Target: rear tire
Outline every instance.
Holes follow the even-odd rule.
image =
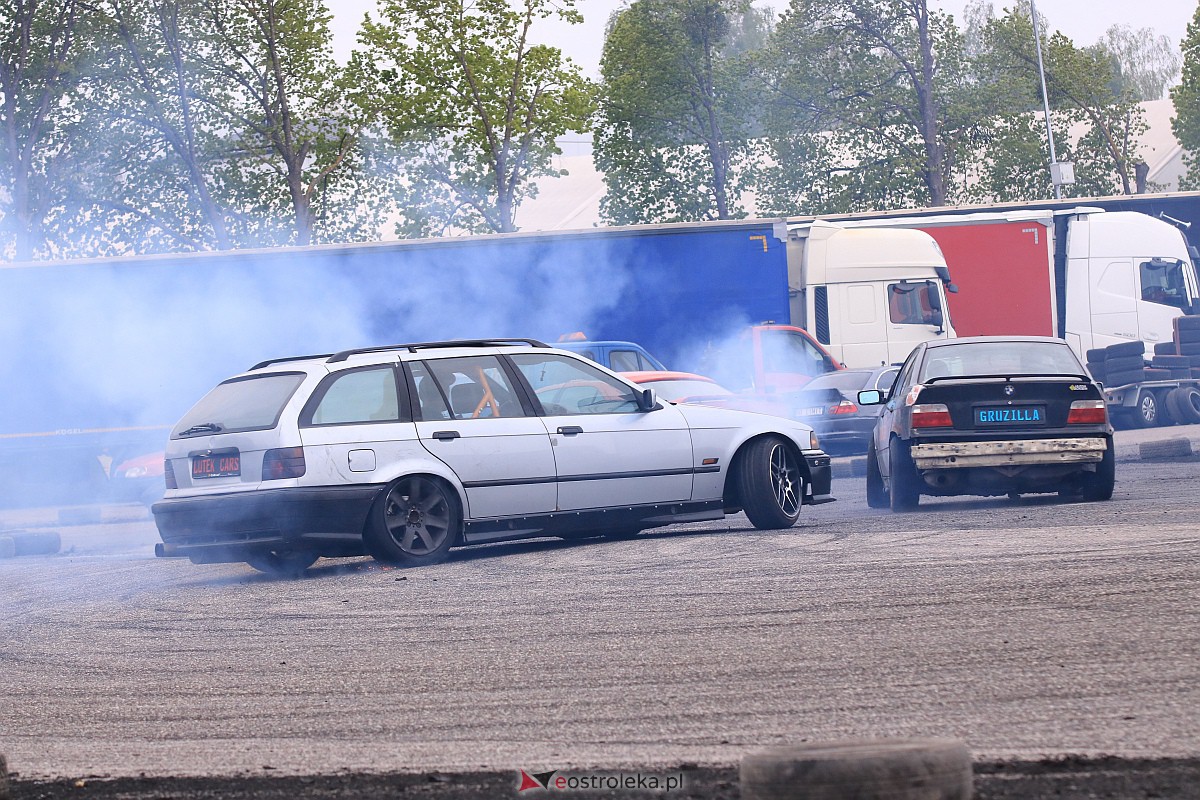
[[[784,529],[794,525],[799,516],[805,488],[796,452],[778,437],[767,437],[750,443],[741,456],[737,477],[738,489],[743,509],[752,524],[759,529]]]
[[[872,508],[889,508],[888,492],[878,465],[878,459],[873,442],[868,445],[866,463],[867,505]]]
[[[401,478],[391,484],[374,508],[364,538],[368,552],[378,561],[404,567],[431,565],[445,560],[452,545],[458,540],[462,526],[462,514],[456,493],[440,480],[427,476],[416,475]]]
[[[1084,474],[1081,483],[1081,498],[1090,502],[1111,500],[1115,484],[1115,458],[1111,441],[1102,460],[1097,466],[1096,472]]]
[[[908,451],[908,446],[898,440],[894,440],[889,448],[889,465],[888,492],[890,507],[893,511],[911,511],[918,507],[920,498],[919,483],[919,475]]]
[[[318,555],[308,551],[271,551],[247,556],[246,561],[250,566],[259,571],[272,576],[284,578],[297,578],[303,575],[309,567],[318,560]]]

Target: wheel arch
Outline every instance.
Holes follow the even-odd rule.
[[[467,518],[468,508],[464,489],[452,472],[444,474],[438,470],[420,469],[401,470],[387,480],[382,482],[383,489],[379,491],[372,503],[364,520],[362,534],[365,540],[369,528],[373,523],[380,504],[385,502],[389,490],[397,481],[412,477],[422,477],[431,479],[449,488],[452,496],[458,504],[460,513],[460,528],[455,537],[455,544],[461,544]],[[428,464],[419,466],[428,468]]]
[[[746,438],[740,443],[731,456],[723,487],[723,501],[727,510],[733,508],[742,508],[742,499],[738,490],[738,474],[742,466],[745,452],[756,442],[768,439],[781,439],[795,457],[801,474],[806,484],[811,484],[812,478],[807,460],[804,456],[802,447],[792,437],[782,432],[765,431]]]

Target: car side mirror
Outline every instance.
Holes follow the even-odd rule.
[[[858,392],[857,398],[859,405],[880,405],[883,401],[883,393],[878,390],[863,390]]]
[[[638,391],[637,396],[638,406],[640,411],[645,412],[653,411],[658,407],[658,403],[655,392],[653,388],[645,388]]]

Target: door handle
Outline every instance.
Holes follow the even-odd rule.
[[[434,439],[441,441],[450,441],[454,439],[460,438],[459,432],[451,430],[447,431],[435,431],[432,435]]]
[[[567,435],[567,436],[579,434],[584,432],[582,427],[578,426],[562,426],[557,429],[557,433],[561,435]]]

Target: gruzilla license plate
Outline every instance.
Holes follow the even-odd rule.
[[[1045,405],[1018,405],[1011,406],[980,408],[975,408],[975,424],[981,426],[1004,425],[1040,425],[1045,423]]]
[[[202,455],[192,456],[192,479],[201,479],[240,476],[240,453],[236,451],[229,451]]]

